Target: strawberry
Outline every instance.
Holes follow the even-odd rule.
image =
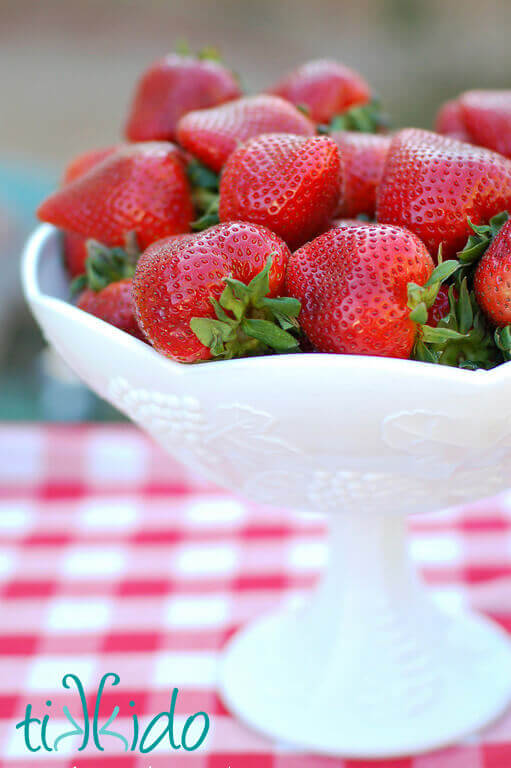
[[[82,235],[69,231],[62,231],[62,246],[65,266],[70,277],[74,278],[84,273],[86,261],[88,256],[87,247],[87,238]]]
[[[216,358],[226,358],[265,353],[272,349],[281,352],[298,349],[298,342],[290,331],[295,329],[299,305],[291,300],[278,298],[283,290],[286,266],[290,253],[285,243],[266,228],[249,223],[235,222],[215,226],[201,233],[163,240],[150,246],[139,259],[133,284],[133,294],[137,319],[146,336],[158,351],[176,360],[189,363]]]
[[[449,295],[449,287],[446,285],[442,285],[433,304],[429,309],[428,314],[427,324],[432,327],[437,327],[440,321],[448,315],[450,310]]]
[[[308,62],[298,67],[270,89],[270,93],[277,95],[289,101],[297,106],[304,107],[313,121],[317,123],[329,123],[336,116],[356,105],[366,104],[370,99],[370,90],[368,84],[360,75],[339,62],[327,59],[321,59]]]
[[[134,232],[142,249],[157,240],[169,235],[188,231],[194,212],[185,166],[179,150],[173,145],[164,141],[123,146],[82,176],[55,193],[42,203],[38,210],[39,218],[65,230],[69,230],[111,246],[123,245],[127,233]]]
[[[461,111],[466,129],[471,141],[476,144],[489,148],[511,158],[511,90],[489,91],[471,91],[462,95],[459,100]]]
[[[331,133],[331,137],[336,143],[341,153],[344,173],[344,193],[339,214],[346,217],[355,217],[363,213],[373,219],[376,208],[376,194],[391,141],[390,137],[356,132],[340,131]]]
[[[81,274],[85,271],[85,264],[88,254],[86,244],[87,238],[79,234],[68,231],[63,231],[63,245],[64,259],[66,267],[70,276],[75,277]],[[115,151],[118,147],[113,146],[109,147],[90,151],[81,154],[73,159],[68,165],[65,170],[63,178],[63,185],[68,184],[84,175],[96,165],[101,162]]]
[[[334,141],[326,136],[320,136],[307,138],[288,134],[266,134],[242,144],[229,158],[221,178],[219,216],[221,221],[243,220],[265,225],[285,240],[291,248],[296,248],[324,229],[332,219],[338,206],[342,188],[342,174],[340,153]]]
[[[464,244],[470,232],[469,218],[475,224],[485,223],[495,214],[511,206],[511,161],[494,152],[430,132],[416,129],[406,129],[395,134],[390,147],[378,193],[377,218],[379,222],[406,227],[420,237],[432,253],[436,254],[441,244],[446,258],[454,255]]]
[[[496,326],[501,327],[511,325],[511,220],[508,220],[491,243],[478,264],[474,278],[474,288],[477,301],[487,316]]]
[[[438,112],[435,124],[435,130],[439,133],[463,141],[470,142],[470,137],[466,129],[459,102],[456,100],[450,100],[445,103]]]
[[[310,137],[316,133],[314,124],[301,112],[288,102],[276,96],[266,95],[258,95],[238,99],[218,107],[190,112],[179,121],[177,132],[179,143],[204,164],[218,173],[239,144],[250,138],[266,133],[291,133]]]
[[[132,279],[135,272],[135,266],[140,254],[133,239],[128,238],[125,249],[117,247],[111,249],[91,239],[87,244],[88,257],[85,266],[85,273],[75,279],[72,284],[72,293],[80,293],[76,304],[79,308],[140,339],[145,340],[135,318],[132,297]]]
[[[119,146],[115,145],[109,147],[90,150],[75,157],[66,167],[62,181],[63,185],[68,184],[86,174],[86,173],[120,148]]]
[[[436,126],[439,133],[452,136],[493,150],[511,158],[511,90],[476,90],[463,93],[457,99],[447,102],[440,110],[437,117]]]
[[[132,297],[132,280],[126,279],[110,284],[98,292],[88,289],[81,294],[76,305],[81,309],[118,328],[140,339],[145,340],[134,316]]]
[[[417,330],[416,324],[410,317],[408,302],[408,284],[411,280],[421,286],[431,277],[434,267],[432,259],[423,243],[412,233],[394,226],[362,223],[358,225],[348,223],[331,229],[305,245],[294,253],[288,263],[286,286],[288,294],[301,302],[300,325],[318,351],[342,354],[374,355],[409,359],[414,346]]]
[[[129,115],[125,131],[126,137],[131,141],[166,140],[175,141],[177,137],[176,130],[179,119],[188,112],[214,106],[238,98],[241,94],[240,87],[233,73],[217,61],[198,58],[188,55],[170,54],[156,62],[144,73],[138,84]]]

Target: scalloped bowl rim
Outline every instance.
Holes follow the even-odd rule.
[[[460,386],[491,387],[507,378],[511,379],[511,361],[488,371],[482,370],[473,371],[414,361],[386,357],[319,353],[298,353],[290,355],[277,355],[236,359],[228,361],[210,361],[206,365],[191,365],[173,361],[138,339],[81,310],[70,302],[42,292],[39,286],[37,274],[43,245],[59,231],[51,225],[43,224],[37,227],[27,241],[22,258],[21,275],[24,294],[27,301],[57,309],[62,315],[76,318],[79,313],[81,323],[102,334],[111,337],[113,343],[137,347],[139,355],[143,351],[150,358],[156,357],[170,367],[174,375],[195,375],[198,369],[211,375],[221,366],[228,365],[251,373],[263,366],[284,366],[292,372],[301,367],[306,360],[308,366],[312,358],[323,369],[344,371],[363,370],[373,375],[393,372],[398,378],[401,373],[412,374],[422,377],[428,376],[435,385],[443,381],[458,382]]]

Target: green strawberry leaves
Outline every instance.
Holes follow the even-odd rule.
[[[213,358],[222,359],[268,354],[273,352],[283,354],[300,351],[299,342],[300,327],[297,320],[301,307],[299,300],[287,297],[269,299],[269,273],[271,268],[273,255],[270,255],[263,270],[254,277],[248,285],[231,277],[225,278],[225,287],[219,299],[210,298],[215,311],[216,319],[195,317],[190,322],[190,327],[199,340],[211,350]]]
[[[495,332],[495,342],[498,348],[502,353],[503,357],[505,361],[511,361],[511,326],[507,326],[501,329],[497,329]]]
[[[206,46],[195,53],[186,38],[179,38],[176,42],[174,48],[175,53],[179,55],[198,59],[199,60],[208,60],[222,63],[222,57],[219,50],[213,46]]]
[[[74,295],[88,288],[98,293],[110,284],[125,279],[130,279],[134,276],[137,263],[140,255],[140,251],[135,232],[127,233],[124,247],[109,247],[93,239],[88,240],[86,244],[88,256],[85,263],[85,273],[75,278],[71,284],[71,294]]]
[[[487,225],[475,225],[469,218],[468,222],[473,232],[469,237],[463,249],[456,254],[463,268],[458,277],[459,282],[466,276],[473,277],[473,272],[479,261],[486,251],[493,240],[499,233],[502,228],[509,218],[508,212],[504,211],[492,217]]]
[[[187,171],[188,178],[192,187],[192,196],[197,213],[199,214],[197,219],[190,224],[193,231],[202,231],[219,223],[218,208],[219,210],[219,176],[196,159],[194,159],[188,164]]]
[[[427,282],[422,286],[416,284],[412,282],[408,284],[408,306],[411,310],[410,317],[413,321],[421,325],[426,325],[428,318],[428,311],[434,304],[442,285],[447,281],[461,268],[461,264],[457,260],[442,261],[442,252],[440,247],[438,255],[438,265]]]
[[[464,278],[458,294],[452,284],[449,289],[449,313],[440,321],[435,329],[426,325],[420,327],[415,350],[415,359],[451,366],[471,369],[484,368],[491,368],[501,362],[494,338],[488,323],[476,301],[474,293],[468,289],[468,280]]]
[[[209,203],[204,205],[200,216],[191,223],[191,229],[196,232],[203,231],[219,223],[219,195],[212,197]],[[197,198],[195,198],[196,202],[196,207],[201,211],[201,206],[197,204]]]
[[[390,127],[390,120],[387,114],[383,110],[381,104],[378,99],[374,99],[370,102],[359,106],[355,106],[340,114],[333,117],[328,126],[320,126],[320,132],[327,133],[331,133],[335,131],[353,131],[367,133],[375,133],[387,131]]]
[[[418,333],[413,355],[414,359],[473,370],[479,368],[490,369],[511,358],[511,327],[497,330],[493,329],[478,304],[473,289],[473,277],[479,261],[509,218],[508,212],[502,212],[491,219],[487,225],[476,225],[469,221],[473,233],[469,237],[465,246],[457,255],[459,259],[443,262],[439,252],[439,265],[434,271],[429,281],[422,287],[410,283],[408,289],[408,294],[411,319],[418,324]],[[449,285],[449,313],[440,320],[435,328],[428,326],[428,310],[433,304],[440,288],[444,284]]]
[[[193,158],[188,164],[187,169],[187,175],[191,185],[195,189],[203,189],[210,190],[214,192],[218,192],[219,186],[219,176],[213,171],[201,163],[197,159]]]

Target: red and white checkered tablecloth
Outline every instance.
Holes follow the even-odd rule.
[[[323,521],[315,517],[293,517],[285,512],[258,508],[200,481],[167,457],[136,429],[128,426],[88,427],[28,426],[0,426],[0,767],[85,768],[344,768],[511,768],[511,712],[492,728],[454,748],[425,756],[375,762],[332,759],[302,754],[258,736],[230,717],[215,692],[218,662],[224,642],[243,623],[289,597],[312,587],[325,557]],[[488,614],[511,631],[511,499],[511,495],[463,509],[413,521],[413,554],[432,588],[447,605],[467,602]],[[149,755],[123,754],[121,741],[107,737],[104,754],[89,748],[80,754],[64,744],[58,753],[28,753],[20,730],[15,729],[30,702],[35,718],[52,712],[48,733],[66,731],[62,709],[71,699],[60,683],[66,673],[78,674],[91,697],[106,672],[116,672],[122,680],[117,688],[106,692],[103,702],[107,715],[118,705],[117,731],[129,730],[131,700],[142,722],[167,709],[172,688],[179,687],[177,725],[200,709],[211,715],[211,731],[199,752],[158,750]]]

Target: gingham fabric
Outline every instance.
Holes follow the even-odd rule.
[[[133,426],[85,427],[0,426],[0,767],[87,768],[325,768],[511,768],[511,713],[485,732],[451,749],[424,756],[373,762],[323,758],[304,754],[253,733],[229,715],[215,692],[220,654],[227,639],[246,621],[313,586],[325,558],[324,525],[320,518],[258,508],[197,479],[162,453]],[[425,577],[444,604],[469,603],[511,630],[511,499],[510,495],[468,508],[414,520],[412,527],[412,551]],[[104,739],[105,753],[62,744],[62,752],[29,754],[16,724],[23,718],[28,702],[37,718],[50,711],[49,735],[67,730],[61,708],[73,697],[60,686],[63,675],[78,674],[92,700],[102,674],[115,671],[122,679],[116,690],[107,689],[103,702],[107,715],[118,705],[117,731],[130,731],[130,701],[134,701],[141,722],[168,708],[171,689],[178,687],[177,719],[178,735],[187,716],[203,709],[211,716],[211,732],[198,752],[159,750],[147,755],[122,753],[123,745],[115,738]]]

